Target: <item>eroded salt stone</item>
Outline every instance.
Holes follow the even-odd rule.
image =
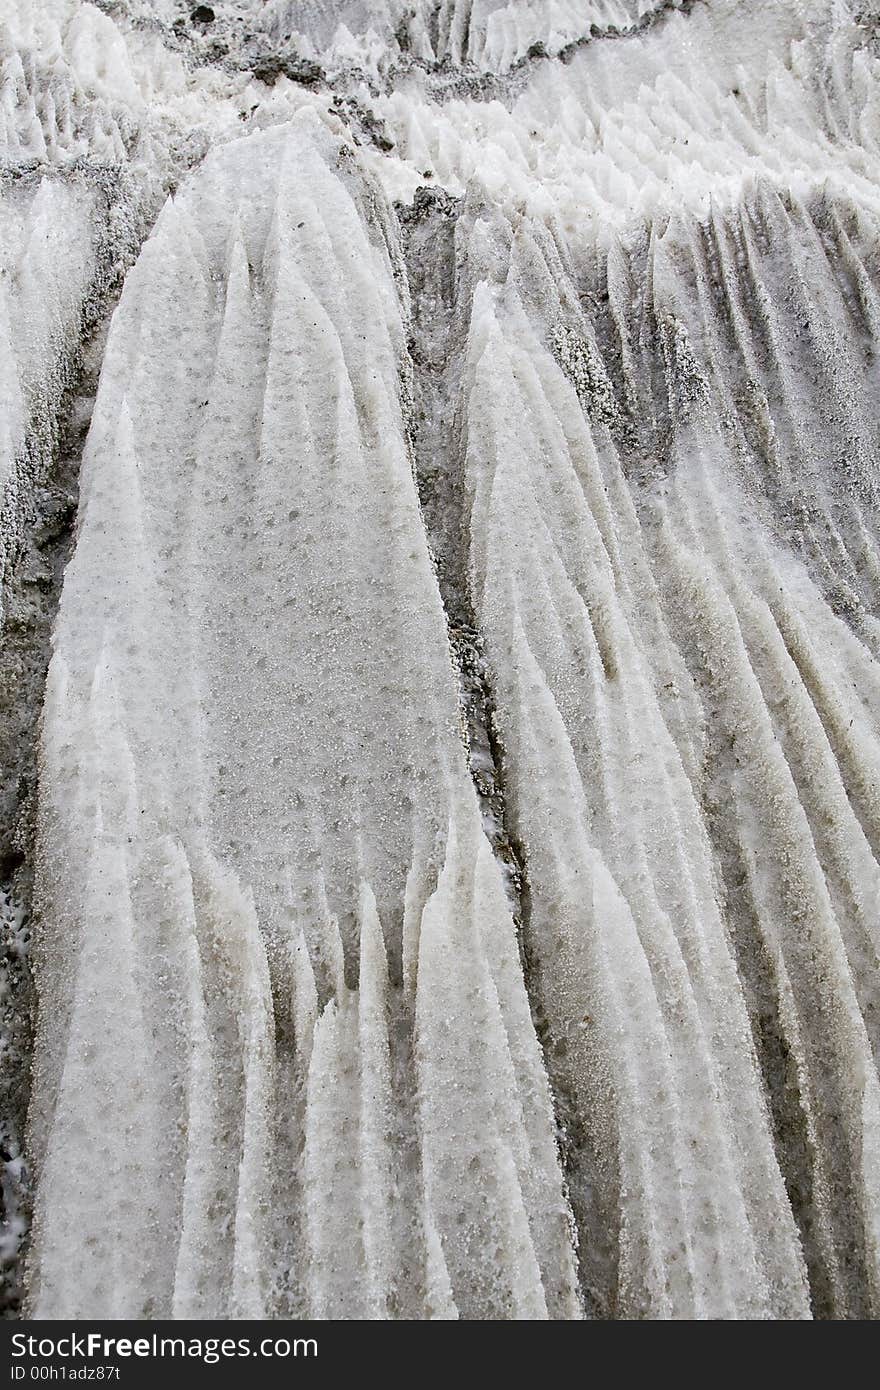
[[[12,0],[0,23],[0,516],[6,621],[0,714],[15,732],[43,699],[36,834],[26,787],[10,795],[3,891],[10,952],[19,951],[33,887],[38,1025],[26,1152],[36,1185],[25,1307],[35,1317],[478,1318],[877,1316],[880,1297],[878,897],[878,259],[876,23],[863,5],[507,0],[157,3]],[[20,634],[41,531],[90,351],[101,372],[80,470],[75,538],[48,653]],[[20,1098],[3,1115],[8,1226],[0,1251],[11,1268],[23,1226]],[[1,1001],[11,1060],[21,1070],[22,975],[17,963]],[[44,628],[58,599],[58,560],[38,572]]]

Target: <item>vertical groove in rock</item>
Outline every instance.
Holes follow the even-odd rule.
[[[522,868],[505,826],[503,785],[490,676],[474,614],[468,583],[469,517],[465,498],[460,419],[461,319],[467,308],[458,303],[455,237],[461,203],[430,187],[421,187],[410,207],[398,206],[411,304],[409,352],[413,367],[413,399],[408,427],[420,506],[447,619],[450,642],[460,683],[461,715],[471,775],[480,800],[484,828],[505,875],[512,904],[518,912]]]
[[[589,1316],[611,1316],[615,1295],[601,1254],[607,1246],[609,1213],[597,1211],[591,1175],[599,1162],[555,1054],[557,1043],[548,1024],[540,986],[541,942],[532,938],[528,862],[512,828],[506,804],[503,731],[495,707],[492,674],[473,607],[469,576],[470,518],[465,482],[462,370],[470,313],[461,288],[456,260],[456,230],[462,210],[461,202],[423,185],[411,205],[397,207],[408,274],[411,316],[409,350],[414,369],[409,434],[421,509],[447,619],[451,650],[460,685],[462,731],[470,772],[480,804],[484,832],[501,867],[518,934],[523,975],[553,1097],[557,1133],[579,1265],[581,1291]]]

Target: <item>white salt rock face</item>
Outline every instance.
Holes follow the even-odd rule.
[[[649,490],[626,484],[604,417],[621,406],[585,325],[580,366],[553,321],[577,314],[564,267],[540,229],[520,226],[503,278],[478,222],[472,233],[476,277],[490,264],[498,289],[479,283],[472,302],[465,387],[473,592],[495,679],[515,830],[527,853],[540,997],[579,1114],[595,1116],[597,1149],[619,1152],[605,1209],[621,1213],[617,1292],[622,1308],[652,1316],[808,1316],[800,1245],[777,1164],[742,991],[770,972],[786,1050],[795,1062],[805,1130],[814,1149],[810,1258],[821,1260],[839,1309],[873,1308],[877,1277],[874,1115],[878,1042],[875,801],[872,771],[878,758],[872,540],[879,519],[871,472],[878,443],[869,408],[874,366],[847,338],[852,303],[835,270],[840,254],[864,285],[874,205],[845,212],[824,194],[807,205],[760,186],[744,207],[699,229],[677,220],[651,245],[652,310],[664,334],[675,458]],[[599,278],[618,328],[618,374],[635,427],[656,408],[618,254]],[[778,422],[770,477],[731,424],[746,373]],[[849,484],[838,485],[826,464],[845,449]],[[711,282],[722,274],[729,289],[721,317]],[[729,900],[719,896],[718,869],[730,872]],[[793,525],[810,508],[823,524]]]
[[[135,5],[126,13],[112,16],[85,0],[53,0],[35,5],[32,0],[8,0],[0,17],[0,167],[20,173],[21,166],[48,165],[86,181],[108,170],[118,179],[124,173],[131,175],[126,193],[140,198],[151,222],[156,213],[155,197],[203,154],[209,143],[241,136],[243,120],[261,101],[248,71],[193,64],[185,46],[175,42],[172,26],[180,11],[174,6]],[[281,119],[289,119],[303,99],[304,93],[289,83]],[[312,103],[326,109],[328,100],[314,93]]]
[[[34,485],[41,483],[57,439],[64,392],[79,372],[78,355],[85,327],[93,328],[96,306],[106,299],[110,276],[125,264],[142,221],[147,217],[172,163],[169,148],[180,129],[173,114],[149,110],[157,86],[164,101],[180,96],[183,116],[190,126],[205,114],[205,103],[181,82],[182,65],[153,40],[121,28],[93,5],[64,0],[35,5],[29,0],[11,0],[0,16],[0,169],[4,175],[0,212],[0,565],[3,571],[27,524]],[[226,125],[240,125],[234,111],[227,112]]]
[[[753,64],[745,63],[740,9],[726,5],[711,15],[697,6],[686,18],[672,11],[638,38],[587,44],[568,61],[534,64],[525,87],[478,102],[457,95],[438,106],[416,81],[401,83],[375,102],[395,147],[390,156],[374,156],[373,166],[392,195],[410,200],[428,168],[435,181],[458,196],[470,188],[514,219],[525,211],[549,223],[555,218],[565,236],[591,236],[600,246],[642,220],[687,211],[702,219],[714,208],[736,205],[756,180],[766,179],[797,192],[827,184],[845,194],[853,190],[861,204],[877,208],[876,185],[865,164],[865,149],[876,150],[875,104],[878,59],[855,47],[856,30],[830,33],[805,10],[801,22],[787,6],[762,9],[762,49]],[[829,93],[817,94],[813,74],[827,65],[847,74]],[[516,5],[517,23],[526,11]]]
[[[430,64],[447,61],[502,75],[522,62],[535,44],[541,44],[546,54],[555,55],[568,46],[589,39],[592,33],[625,33],[658,12],[679,7],[660,0],[594,0],[587,4],[569,0],[416,0],[295,0],[269,0],[261,16],[261,23],[276,39],[293,39],[302,52],[332,68],[348,59],[360,58],[365,69],[387,65],[389,56],[412,57]]]
[[[95,268],[92,223],[95,211],[93,194],[86,188],[66,185],[44,177],[20,196],[5,201],[0,216],[0,291],[3,295],[3,314],[7,335],[7,350],[15,359],[9,376],[17,380],[21,405],[18,409],[19,423],[24,405],[37,395],[42,379],[51,376],[51,364],[77,345],[81,304]],[[5,391],[15,393],[13,380],[4,380]]]
[[[343,72],[349,67],[378,78],[388,72],[405,54],[427,62],[433,61],[430,15],[432,6],[411,0],[269,0],[257,18],[257,24],[277,41],[290,46],[300,57],[318,63],[329,73]]]
[[[438,57],[448,55],[458,62],[468,61],[488,71],[504,73],[522,61],[534,44],[541,44],[546,54],[555,55],[568,46],[589,39],[592,35],[612,32],[625,33],[640,21],[667,7],[658,0],[597,0],[583,5],[569,0],[443,0],[438,7]]]
[[[496,672],[514,782],[517,823],[531,863],[533,929],[543,944],[551,1019],[585,1022],[569,1041],[573,1083],[584,1087],[578,1111],[589,1112],[590,1049],[596,1046],[615,1085],[623,1226],[620,1298],[632,1312],[682,1316],[805,1315],[807,1304],[796,1233],[775,1159],[737,976],[715,900],[709,849],[690,782],[665,723],[612,566],[614,550],[626,572],[628,546],[638,541],[604,498],[596,457],[573,392],[515,311],[505,335],[484,293],[475,302],[472,324],[472,385],[468,405],[476,593]]]
[[[37,466],[37,459],[50,452],[54,424],[72,360],[79,343],[83,305],[95,273],[94,198],[89,189],[44,178],[8,194],[0,203],[0,573],[21,533],[26,482],[22,472]],[[28,459],[26,447],[29,432],[34,442]]]
[[[421,524],[400,413],[404,338],[389,256],[390,216],[345,149],[307,114],[289,126],[228,145],[164,211],[127,283],[112,324],[82,475],[77,547],[67,571],[47,697],[43,762],[43,938],[38,959],[42,1009],[33,1128],[38,1181],[33,1305],[37,1316],[271,1315],[300,1306],[320,1316],[440,1315],[578,1316],[574,1267],[548,1088],[525,997],[513,922],[466,770],[443,611]],[[97,965],[115,974],[111,941],[144,1020],[110,1060],[87,1024]],[[104,1190],[147,1241],[115,1250],[113,1271],[72,1260],[70,1244],[103,1240],[97,1193]],[[86,1087],[105,1118],[102,1143],[77,1121]],[[161,1201],[153,1181],[127,1185],[135,1164],[161,1164]],[[130,1083],[149,1076],[161,1111]],[[410,1185],[403,1215],[389,1215],[401,1183]],[[294,1226],[303,1238],[294,1256],[280,1255]]]
[[[371,30],[388,42],[401,20],[409,16],[415,7],[406,0],[307,0],[269,0],[261,17],[263,26],[276,37],[283,38],[294,31],[307,36],[318,49],[329,47],[339,29],[344,27],[351,35],[361,35]]]
[[[28,0],[11,0],[0,21],[0,158],[5,164],[31,160],[62,164],[88,156],[106,162],[126,160],[124,134],[143,109],[143,100],[134,77],[125,38],[113,21],[91,4],[78,4],[73,0],[54,0],[46,5],[35,5]]]
[[[134,0],[120,16],[80,0],[8,0],[0,20],[0,561],[12,553],[28,517],[23,459],[50,457],[87,298],[159,212],[112,318],[83,468],[75,552],[67,570],[44,700],[37,866],[39,1030],[29,1144],[38,1182],[28,1306],[37,1317],[573,1318],[598,1315],[753,1318],[880,1314],[880,945],[878,337],[877,58],[863,17],[819,0],[690,6],[651,0],[269,0],[217,0],[215,35],[232,46],[219,62],[173,0]],[[523,952],[465,763],[456,673],[412,468],[420,431],[452,480],[456,553],[438,555],[444,583],[459,583],[484,647],[507,824],[525,863]],[[259,81],[244,63],[268,40],[324,67],[333,84]],[[567,1143],[563,1187],[545,1057]],[[442,195],[395,217],[426,182]]]

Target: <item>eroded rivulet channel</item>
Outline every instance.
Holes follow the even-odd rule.
[[[880,608],[878,449],[880,12],[875,5],[662,0],[223,0],[198,8],[171,0],[11,0],[0,21],[0,478],[3,486],[2,1129],[5,1309],[40,1317],[874,1317],[880,1310]]]

